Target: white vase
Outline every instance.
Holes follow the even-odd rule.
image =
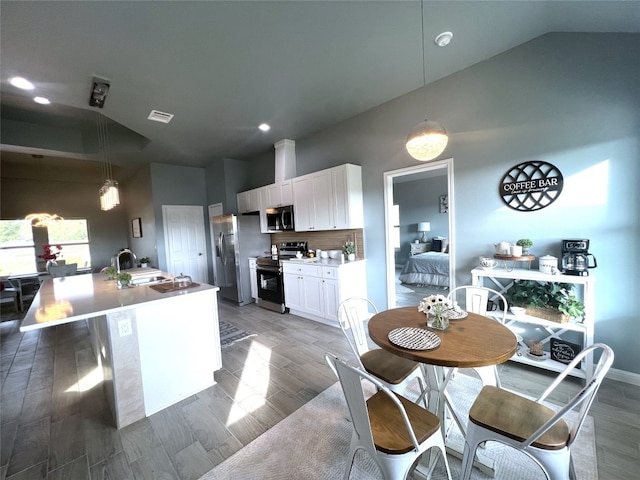
[[[347,260],[350,261],[355,261],[356,258],[355,253],[351,253],[353,254],[348,254],[347,256]]]

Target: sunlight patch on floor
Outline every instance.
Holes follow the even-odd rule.
[[[65,392],[71,393],[72,392],[85,392],[90,390],[103,381],[103,374],[101,366],[97,366],[88,373],[81,378],[77,383],[69,387]]]
[[[271,356],[271,349],[263,345],[256,341],[252,341],[244,365],[238,386],[235,395],[234,403],[231,408],[227,420],[227,426],[231,425],[243,418],[246,413],[255,411],[264,406],[268,392],[270,378],[268,366]]]

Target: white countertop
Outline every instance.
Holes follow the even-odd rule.
[[[128,309],[142,303],[159,301],[178,296],[191,294],[212,289],[218,290],[218,287],[207,284],[201,284],[197,287],[171,292],[161,293],[147,286],[137,286],[118,290],[116,280],[107,280],[104,274],[98,273],[89,275],[79,275],[50,279],[43,282],[20,327],[20,331],[28,331],[71,322]]]
[[[303,257],[300,259],[294,258],[288,259],[284,259],[281,261],[290,263],[301,264],[316,265],[338,267],[338,266],[356,263],[360,261],[365,261],[365,259],[359,258],[353,261],[349,261],[345,260],[344,262],[339,258],[334,259],[326,258],[327,259],[314,257],[315,258]]]

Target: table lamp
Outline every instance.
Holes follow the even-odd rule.
[[[430,222],[419,222],[418,225],[418,231],[422,233],[421,243],[425,243],[427,242],[426,233],[430,231]]]

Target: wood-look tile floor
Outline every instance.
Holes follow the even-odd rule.
[[[223,369],[215,373],[216,385],[154,415],[120,430],[115,430],[102,388],[94,374],[96,366],[84,322],[21,334],[17,321],[0,322],[1,390],[0,480],[69,479],[196,479],[333,384],[335,379],[322,358],[326,350],[348,359],[350,353],[340,330],[291,315],[282,315],[251,305],[240,308],[222,300],[219,310],[220,318],[258,335],[223,350]],[[607,379],[591,412],[595,418],[599,476],[603,479],[636,478],[640,465],[640,388]],[[553,374],[509,362],[500,367],[502,380],[506,387],[526,392],[541,392]],[[570,383],[564,391],[566,395],[578,388],[578,382]]]

